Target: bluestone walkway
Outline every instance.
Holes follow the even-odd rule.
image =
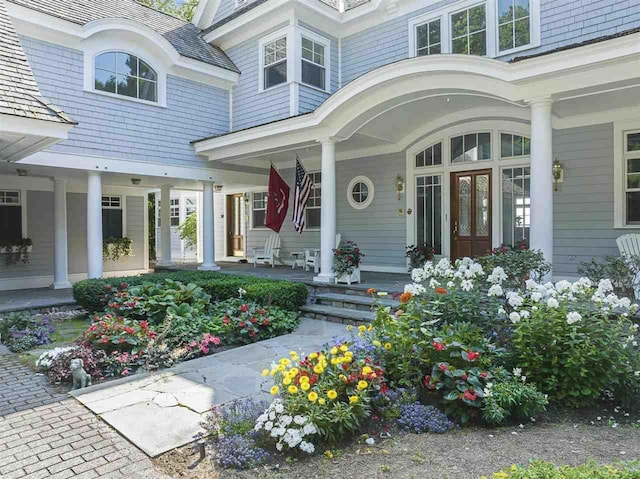
[[[238,398],[268,398],[268,392],[272,385],[271,377],[262,377],[261,371],[294,349],[301,355],[318,350],[335,336],[341,337],[347,334],[344,325],[309,319],[305,319],[293,333],[186,362],[154,374],[139,375],[94,386],[72,393],[77,399],[147,454],[153,457],[180,446],[190,443],[201,430],[200,423],[214,405],[219,405]]]
[[[45,376],[36,374],[19,363],[17,355],[10,353],[0,344],[0,479],[33,479],[46,478],[50,479],[79,478],[129,478],[170,479],[170,477],[155,470],[150,460],[139,450],[66,393],[54,390]]]

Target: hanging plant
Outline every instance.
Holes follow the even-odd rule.
[[[121,258],[133,256],[132,244],[132,240],[127,237],[118,238],[117,236],[103,239],[103,260],[108,261],[119,261]]]
[[[21,262],[25,264],[29,262],[29,254],[33,244],[31,238],[23,238],[17,241],[4,241],[0,242],[0,253],[5,254],[5,264],[8,266]]]

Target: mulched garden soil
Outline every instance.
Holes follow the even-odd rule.
[[[387,478],[454,479],[475,479],[515,464],[525,464],[534,459],[542,459],[558,464],[576,465],[592,460],[602,463],[612,463],[618,460],[628,461],[640,458],[640,424],[612,427],[602,418],[601,426],[584,424],[585,418],[574,422],[568,421],[553,424],[540,422],[496,429],[478,428],[466,428],[443,434],[397,434],[370,447],[361,442],[339,450],[333,450],[331,459],[321,454],[247,471],[220,470],[206,460],[190,471],[187,467],[195,462],[197,456],[188,447],[163,455],[155,461],[157,466],[172,477],[194,479],[311,479],[315,478],[368,479]]]

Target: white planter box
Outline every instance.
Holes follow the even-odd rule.
[[[20,251],[20,247],[16,246],[12,246],[14,247],[0,247],[0,254],[17,253]],[[26,250],[27,254],[32,252],[32,246],[28,246]]]
[[[355,267],[351,274],[346,274],[339,277],[337,275],[335,279],[335,284],[341,283],[350,285],[356,283],[360,283],[360,269]]]

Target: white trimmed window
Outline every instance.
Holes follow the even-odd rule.
[[[123,218],[122,197],[113,195],[102,195],[102,225],[103,239],[112,238],[121,238],[124,236],[123,227]]]
[[[442,53],[441,19],[440,18],[415,26],[416,44],[416,56],[424,56]]]
[[[451,52],[455,54],[468,54],[482,56],[487,55],[487,29],[486,4],[482,4],[451,14],[450,19],[451,43]]]
[[[624,140],[623,153],[624,159],[625,209],[625,225],[640,225],[640,131],[629,131],[624,133]]]
[[[0,190],[0,242],[14,242],[22,239],[22,208],[21,195],[20,191],[8,190]]]
[[[267,89],[287,82],[287,36],[284,36],[268,42],[263,45],[262,53],[263,63],[263,89]]]
[[[307,228],[320,228],[321,222],[321,172],[310,172],[309,175],[314,185],[311,190],[306,209],[306,218],[305,220]]]
[[[326,72],[325,61],[326,57],[325,52],[326,48],[325,45],[310,39],[303,35],[301,39],[301,79],[302,83],[309,85],[322,90],[326,90]]]
[[[503,168],[501,175],[502,213],[502,226],[503,234],[502,243],[510,246],[517,247],[523,243],[529,245],[530,219],[530,167],[516,167],[514,168]]]
[[[254,192],[252,196],[252,228],[261,228],[265,226],[268,192]]]
[[[498,50],[502,52],[525,46],[531,43],[531,12],[529,0],[498,0]]]
[[[488,132],[473,133],[457,136],[451,138],[451,163],[459,163],[480,161],[491,160],[491,134]]]
[[[146,62],[131,54],[119,51],[112,51],[96,55],[94,63],[94,89],[99,91],[156,103],[158,99],[158,76],[155,70],[149,66]]]
[[[442,254],[442,175],[427,175],[416,177],[416,225],[417,229],[416,234],[416,244],[420,246],[428,246],[434,249],[435,254]]]
[[[192,214],[196,212],[196,204],[194,199],[192,198],[186,198],[185,201],[185,217],[189,217]]]
[[[172,198],[170,201],[171,205],[170,212],[170,226],[179,226],[180,222],[180,198]]]
[[[524,136],[507,133],[501,133],[501,158],[516,158],[526,156],[530,156],[530,139]]]
[[[347,190],[347,199],[349,203],[354,209],[361,210],[366,208],[373,202],[375,191],[373,183],[367,176],[357,176],[350,181]]]
[[[424,167],[442,165],[442,144],[443,143],[439,142],[435,144],[418,153],[415,157],[415,166],[419,168]]]

